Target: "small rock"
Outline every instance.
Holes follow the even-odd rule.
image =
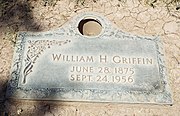
[[[17,109],[17,114],[20,115],[23,111],[23,109],[19,109],[18,111]]]

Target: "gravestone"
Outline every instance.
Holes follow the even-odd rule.
[[[52,30],[45,32],[19,32],[15,48],[11,72],[11,78],[8,86],[6,95],[8,98],[19,99],[48,100],[77,101],[102,102],[134,103],[172,104],[171,93],[168,84],[163,49],[159,37],[144,37],[123,32],[114,26],[104,17],[95,13],[89,12],[78,15],[58,29]]]

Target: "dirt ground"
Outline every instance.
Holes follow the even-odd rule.
[[[180,11],[178,7],[174,7],[175,3],[169,4],[165,3],[158,0],[153,2],[153,0],[144,1],[142,0],[87,0],[80,0],[77,1],[73,0],[15,0],[9,0],[5,1],[0,1],[0,72],[0,116],[49,116],[180,116],[180,41]],[[145,36],[150,36],[154,35],[160,37],[164,45],[166,62],[169,76],[168,80],[173,94],[173,100],[174,102],[172,106],[166,105],[138,104],[93,103],[77,102],[65,102],[51,101],[7,100],[4,96],[6,89],[7,82],[10,76],[10,70],[16,36],[17,31],[46,31],[52,29],[58,28],[74,16],[85,11],[93,11],[101,14],[108,18],[113,23],[119,27],[119,29],[129,33]]]

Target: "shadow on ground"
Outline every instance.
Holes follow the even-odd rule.
[[[41,29],[40,24],[37,24],[34,20],[32,12],[33,7],[30,3],[29,0],[0,0],[0,30],[1,34],[4,33],[6,33],[7,30],[11,30],[15,33],[19,31],[41,31]],[[4,77],[0,72],[0,116],[11,116],[11,111],[16,113],[12,115],[19,115],[17,114],[22,112],[20,110],[18,113],[18,109],[15,105],[15,107],[11,109],[10,105],[6,105],[9,103],[13,103],[11,102],[5,98],[5,96],[7,85],[7,77]],[[49,106],[48,104],[44,104],[46,105],[42,105],[42,109],[47,109],[48,111]],[[34,116],[40,112],[38,109],[36,110],[34,110]],[[0,41],[2,41],[3,37],[1,35],[0,37]]]
[[[6,107],[10,108],[5,110],[7,111],[1,116],[61,116],[65,115],[67,116],[67,114],[64,109],[63,107],[62,109],[62,104],[60,102],[50,101],[35,101],[21,100],[15,101],[17,100],[9,100],[5,102]]]
[[[26,31],[24,30],[31,31],[39,31],[41,30],[39,24],[35,23],[33,17],[33,15],[31,11],[34,7],[30,5],[30,4],[29,0],[0,0],[0,28],[7,27],[13,28],[13,30],[17,32],[18,31]]]

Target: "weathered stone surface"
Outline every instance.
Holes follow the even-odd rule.
[[[84,13],[76,17],[60,28],[52,31],[36,33],[24,32],[20,33],[18,36],[11,73],[11,79],[7,91],[7,97],[21,99],[41,99],[73,101],[83,101],[106,102],[142,103],[172,104],[171,94],[168,86],[166,70],[164,59],[163,49],[159,37],[142,37],[125,33],[114,27],[111,24],[108,20],[101,16],[90,12],[91,13]],[[96,20],[102,24],[102,30],[100,34],[96,36],[90,36],[82,35],[77,28],[80,21],[87,18]]]

